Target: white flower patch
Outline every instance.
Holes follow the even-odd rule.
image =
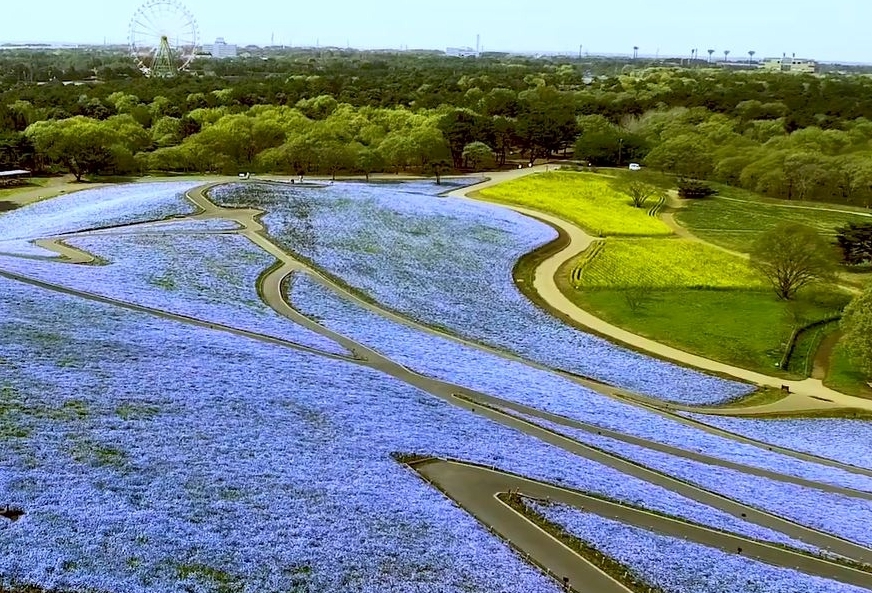
[[[796,570],[772,566],[749,558],[681,539],[662,535],[562,505],[545,505],[530,503],[533,507],[551,521],[561,525],[570,533],[630,568],[633,574],[668,593],[813,593],[864,593],[866,589],[802,573]]]

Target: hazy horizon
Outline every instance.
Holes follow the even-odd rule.
[[[624,0],[617,12],[613,5],[522,6],[516,9],[494,0],[480,0],[473,5],[454,0],[446,0],[434,9],[415,13],[398,0],[382,1],[376,7],[344,1],[289,7],[278,0],[252,0],[223,8],[220,3],[203,0],[183,0],[199,24],[199,44],[212,43],[217,36],[239,45],[349,46],[361,49],[475,47],[479,33],[483,50],[577,53],[580,44],[584,53],[629,55],[637,45],[641,56],[687,56],[696,47],[701,58],[707,58],[707,49],[715,49],[714,58],[723,59],[723,50],[730,50],[730,59],[741,59],[754,49],[756,59],[789,54],[826,61],[872,62],[872,50],[866,42],[865,21],[872,13],[872,7],[855,0],[832,0],[824,12],[807,0],[792,3],[788,9],[773,4],[762,6],[753,0],[738,0],[730,4],[697,4],[691,10],[683,0],[666,0],[656,3],[640,0]],[[0,43],[126,44],[130,20],[142,2],[83,0],[73,3],[57,0],[16,5],[16,19],[0,27]],[[44,14],[49,13],[54,17],[47,23]]]

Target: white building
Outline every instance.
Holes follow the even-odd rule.
[[[458,57],[479,57],[479,52],[474,49],[469,47],[459,48],[452,48],[448,47],[445,52],[447,56]]]
[[[234,44],[227,44],[223,37],[218,37],[213,45],[207,44],[203,46],[203,52],[210,54],[214,59],[229,58],[233,58],[237,57],[237,46]]]
[[[767,71],[776,71],[798,73],[807,73],[814,74],[817,70],[817,64],[814,60],[798,58],[794,56],[789,57],[785,54],[782,58],[766,58],[760,62],[758,68]]]

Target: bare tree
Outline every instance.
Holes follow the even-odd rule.
[[[791,300],[799,290],[807,285],[833,279],[836,258],[832,246],[812,228],[796,223],[783,223],[762,234],[753,244],[751,254],[751,266],[763,274],[771,283],[778,297],[783,300]]]
[[[661,189],[657,186],[642,179],[622,179],[615,184],[616,190],[630,197],[635,208],[643,208],[648,200],[661,194]],[[634,177],[637,173],[631,173]]]
[[[621,292],[627,305],[631,312],[635,314],[639,312],[649,305],[653,299],[653,287],[643,285],[630,287]]]

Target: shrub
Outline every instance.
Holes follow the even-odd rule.
[[[684,199],[702,199],[717,194],[716,190],[706,183],[696,179],[686,178],[680,178],[678,182],[678,196]]]

